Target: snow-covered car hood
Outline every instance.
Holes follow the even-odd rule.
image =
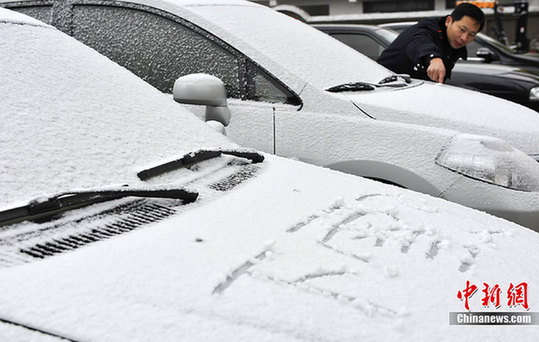
[[[246,341],[359,341],[398,341],[475,339],[532,341],[538,327],[483,326],[473,330],[449,325],[449,313],[467,311],[456,293],[465,289],[467,281],[483,288],[483,283],[497,284],[504,289],[524,281],[529,285],[528,300],[533,311],[539,300],[539,276],[536,270],[539,235],[505,221],[437,199],[355,177],[292,161],[268,157],[257,176],[230,192],[209,191],[195,181],[190,185],[201,191],[201,198],[160,223],[149,224],[131,232],[42,260],[0,269],[0,337],[22,337],[29,328],[73,340]],[[483,308],[480,293],[468,301],[472,311],[497,311]],[[44,237],[40,244],[57,248],[63,240]],[[78,229],[85,231],[85,221],[78,220]],[[524,311],[521,307],[510,309],[503,310]],[[9,259],[2,253],[0,260]]]
[[[353,93],[346,94],[353,102],[371,116],[379,120],[417,124],[425,126],[436,127],[456,130],[460,132],[493,136],[504,139],[517,148],[528,154],[539,154],[539,117],[538,113],[517,104],[498,98],[456,87],[429,82],[425,82],[418,86],[371,92]],[[386,101],[390,95],[392,101]],[[474,108],[473,112],[467,108]]]

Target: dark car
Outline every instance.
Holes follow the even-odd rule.
[[[472,42],[467,46],[468,54],[468,61],[473,62],[499,64],[522,67],[526,69],[531,69],[536,72],[539,72],[539,54],[535,53],[529,53],[521,54],[515,53],[511,48],[483,33],[478,33]],[[398,32],[399,33],[416,23],[414,22],[397,22],[378,25],[381,27],[388,28]]]
[[[528,107],[539,112],[539,71],[522,67],[498,64],[478,63],[467,63],[460,61],[455,65],[450,78],[446,83],[452,85],[478,91],[512,101]],[[381,53],[397,36],[398,32],[389,29],[371,25],[359,25],[330,24],[326,25],[315,25],[316,28],[328,34],[369,57],[375,60]]]

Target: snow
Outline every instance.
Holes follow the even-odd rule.
[[[539,303],[539,234],[493,216],[446,201],[323,168],[269,155],[262,164],[242,164],[236,157],[222,156],[142,182],[135,177],[137,171],[203,148],[238,148],[176,103],[115,64],[50,28],[0,22],[0,116],[0,205],[7,208],[35,197],[78,188],[107,188],[127,183],[139,187],[185,187],[200,192],[197,202],[175,207],[175,213],[127,232],[40,260],[12,257],[22,255],[21,250],[37,244],[57,243],[67,236],[86,233],[122,221],[117,209],[132,200],[124,199],[67,212],[63,217],[44,223],[28,222],[0,227],[0,340],[31,340],[152,341],[372,341],[537,340],[539,326],[449,326],[449,313],[466,311],[457,295],[469,281],[478,286],[499,284],[504,290],[512,283],[527,282],[530,312],[535,312]],[[469,301],[474,312],[524,312],[523,307],[482,308],[480,290]],[[216,187],[247,169],[250,178],[228,189]],[[166,207],[171,201],[157,200],[148,202]]]

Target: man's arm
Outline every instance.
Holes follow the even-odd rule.
[[[406,52],[415,65],[420,65],[425,69],[429,78],[433,81],[443,83],[446,73],[445,66],[441,57],[443,55],[441,50],[435,43],[435,39],[437,39],[437,33],[434,28],[424,25],[419,24],[411,35],[410,41],[406,48]]]

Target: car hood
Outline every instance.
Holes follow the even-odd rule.
[[[321,341],[396,340],[403,341],[472,339],[498,339],[502,336],[526,340],[533,328],[489,326],[485,329],[456,329],[448,324],[449,313],[465,311],[463,302],[457,298],[457,292],[464,289],[467,281],[482,287],[484,282],[505,288],[524,281],[529,285],[528,302],[539,303],[539,277],[537,272],[539,235],[532,231],[482,213],[434,198],[314,166],[269,156],[262,165],[258,175],[224,196],[193,183],[201,192],[200,199],[166,220],[68,252],[28,263],[7,266],[0,270],[0,335],[9,338],[11,333],[21,336],[21,330],[39,334],[46,333],[74,340],[171,341],[186,339],[193,341],[314,340]],[[469,301],[473,311],[483,311],[479,295]],[[85,229],[79,220],[78,229]]]
[[[539,154],[539,115],[535,111],[511,102],[481,93],[446,85],[425,82],[418,86],[364,93],[348,93],[347,95],[352,101],[369,115],[379,120],[416,124],[427,126],[451,129],[466,133],[486,135],[493,136],[504,139],[527,154]],[[387,101],[389,91],[392,101]]]

